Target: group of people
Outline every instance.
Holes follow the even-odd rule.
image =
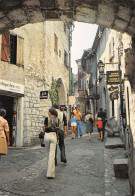
[[[88,110],[86,115],[84,119],[84,121],[86,124],[86,133],[88,133],[89,141],[91,141],[91,135],[93,131],[93,127],[97,126],[99,134],[99,138],[98,139],[102,141],[104,140],[105,131],[106,117],[106,111],[103,111],[103,110],[101,107],[99,112],[97,112],[97,115],[94,121],[94,118],[91,112],[89,111],[91,110]],[[81,125],[82,116],[79,110],[80,109],[76,109],[76,112],[74,109],[71,113],[71,123],[72,135],[72,139],[77,138],[78,136],[78,130],[79,132],[80,137],[82,136]]]
[[[45,134],[44,139],[48,154],[47,179],[51,179],[55,178],[55,166],[57,166],[57,143],[59,143],[61,162],[66,163],[67,163],[67,161],[65,151],[64,137],[68,136],[67,135],[67,120],[64,108],[60,109],[59,105],[54,105],[53,107],[49,109],[48,113],[48,117],[46,117],[44,121],[43,130]],[[86,124],[86,131],[88,134],[89,140],[91,140],[91,134],[93,131],[93,126],[97,125],[99,133],[99,137],[103,142],[105,132],[106,114],[102,109],[101,107],[100,110],[97,115],[95,122],[92,114],[88,109],[87,114],[84,119],[84,121]],[[9,127],[8,123],[4,118],[6,114],[6,110],[2,109],[0,111],[0,157],[1,159],[1,155],[6,155],[7,153],[7,148],[10,144],[9,135]],[[72,139],[79,137],[78,136],[78,130],[79,132],[80,137],[82,136],[81,125],[82,116],[78,108],[76,111],[72,111],[71,114],[71,119]]]
[[[99,134],[98,140],[104,141],[102,140],[104,140],[105,132],[105,125],[107,121],[106,120],[106,111],[103,111],[103,110],[101,107],[100,110],[97,114],[96,119],[95,117],[95,121],[94,122],[94,118],[91,112],[90,111],[90,110],[87,111],[87,115],[85,117],[84,121],[86,124],[86,133],[88,133],[89,141],[91,141],[91,135],[93,131],[93,127],[96,126],[97,126]]]
[[[81,125],[82,116],[79,110],[80,109],[76,109],[76,111],[73,110],[71,113],[71,123],[72,135],[72,139],[79,137],[78,136],[78,130],[79,132],[80,138],[82,136]]]

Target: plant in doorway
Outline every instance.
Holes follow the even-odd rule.
[[[56,91],[57,86],[57,82],[52,78],[52,82],[51,89],[49,91],[50,96],[52,103],[52,105],[57,104],[58,104],[59,99],[58,96],[57,89]]]

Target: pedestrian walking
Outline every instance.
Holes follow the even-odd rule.
[[[104,140],[105,132],[105,125],[107,121],[106,120],[106,112],[102,110],[104,109],[100,108],[100,112],[99,110],[97,117],[101,118],[103,123],[103,138]]]
[[[71,112],[71,124],[72,134],[72,138],[73,140],[76,136],[76,132],[77,122],[77,118],[74,113],[75,112]]]
[[[48,153],[48,162],[47,173],[47,177],[48,179],[52,179],[55,178],[55,155],[57,140],[57,129],[59,126],[59,120],[57,116],[58,116],[58,115],[57,111],[53,108],[50,108],[48,113],[48,117],[46,117],[44,123],[43,130],[45,133],[44,139]]]
[[[80,138],[82,135],[81,126],[81,122],[82,116],[79,110],[80,109],[77,109],[75,115],[77,118],[77,124],[76,135],[78,138],[78,130],[79,132]]]
[[[0,112],[0,158],[1,160],[1,155],[6,155],[7,153],[7,144],[8,146],[10,145],[9,132],[9,126],[7,120],[4,119],[4,118],[6,115],[6,111],[5,109],[1,109]]]
[[[100,140],[100,138],[102,142],[103,140],[103,126],[102,119],[98,117],[97,120],[96,124],[98,128],[99,136],[98,140]]]
[[[94,118],[91,112],[90,111],[89,109],[87,112],[87,114],[84,119],[84,121],[86,124],[86,133],[88,133],[89,141],[91,141],[91,134],[93,131],[93,126]]]
[[[76,107],[73,107],[72,109],[72,113],[73,111],[75,115],[76,111]]]
[[[64,137],[63,122],[63,113],[64,112],[60,111],[59,107],[60,109],[59,105],[55,104],[53,107],[55,108],[58,113],[59,123],[59,129],[57,131],[59,145],[61,157],[61,162],[66,163],[67,163],[65,151]],[[57,165],[57,145],[56,147],[56,152],[55,161],[55,165]]]
[[[65,110],[63,109],[65,108],[62,108],[63,116],[63,125],[64,135],[64,139],[67,135],[67,115]]]

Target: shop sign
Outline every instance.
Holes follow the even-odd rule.
[[[119,98],[118,94],[119,90],[119,87],[117,86],[112,86],[108,89],[110,94],[110,99],[111,101]]]
[[[40,99],[48,99],[48,91],[40,91]]]
[[[69,96],[69,105],[74,105],[75,103],[75,96]]]
[[[106,72],[107,78],[107,85],[116,84],[120,84],[121,72],[122,71],[108,71]]]
[[[108,89],[109,93],[112,93],[119,90],[119,87],[117,86],[112,86]]]
[[[111,101],[115,100],[119,98],[118,93],[118,91],[114,91],[116,92],[110,93],[110,99]]]
[[[23,94],[24,96],[24,85],[20,84],[7,81],[3,80],[0,80],[0,90],[7,91],[14,93]]]

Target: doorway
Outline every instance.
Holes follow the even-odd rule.
[[[8,122],[9,126],[9,130],[10,144],[12,146],[14,142],[13,139],[13,123],[12,125],[13,121],[13,108],[14,98],[12,97],[1,95],[0,96],[0,109],[2,109],[2,108],[6,110],[6,116],[4,117]]]

